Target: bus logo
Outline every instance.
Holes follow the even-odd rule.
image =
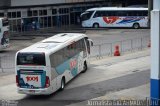
[[[103,20],[108,24],[112,24],[118,20],[119,18],[120,17],[112,16],[110,17],[103,17]]]
[[[70,68],[72,69],[76,67],[77,63],[76,59],[75,59],[71,61],[70,62]]]
[[[37,77],[33,77],[27,76],[26,78],[28,83],[28,81],[34,81],[38,82],[38,75]]]

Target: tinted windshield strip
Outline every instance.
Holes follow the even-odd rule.
[[[44,53],[19,53],[17,56],[17,65],[29,65],[27,66],[39,65],[46,66],[45,55]]]

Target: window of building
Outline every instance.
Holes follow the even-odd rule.
[[[52,9],[52,15],[53,15],[57,14],[57,9]]]
[[[4,17],[4,13],[0,13],[0,17]]]
[[[16,18],[17,17],[16,12],[12,12],[12,18]]]
[[[47,10],[39,10],[39,14],[40,16],[47,15]]]
[[[67,8],[60,8],[59,11],[60,15],[61,14],[69,13],[69,9]]]
[[[8,18],[20,18],[21,16],[21,12],[19,11],[15,12],[8,12],[7,16],[8,14]]]
[[[8,12],[8,18],[11,18],[12,14],[11,16],[11,12]]]
[[[33,10],[33,16],[38,16],[38,11],[37,10]]]
[[[27,13],[29,17],[32,16],[32,11],[30,10],[28,10]]]
[[[17,18],[20,18],[21,16],[21,12],[17,12]]]

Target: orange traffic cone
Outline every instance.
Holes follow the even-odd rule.
[[[119,46],[117,45],[116,44],[115,49],[114,56],[120,56]]]

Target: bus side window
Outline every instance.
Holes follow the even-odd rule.
[[[64,56],[64,49],[62,49],[50,55],[51,68],[52,67],[56,67],[61,64],[64,60],[65,59]]]

